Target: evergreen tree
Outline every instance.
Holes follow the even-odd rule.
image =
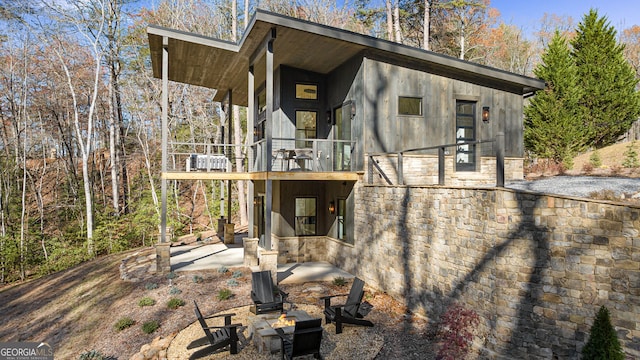
[[[585,126],[589,127],[592,135],[591,144],[598,148],[615,143],[617,139],[627,131],[640,114],[640,96],[636,90],[637,81],[634,70],[626,61],[623,52],[625,46],[616,42],[616,30],[609,23],[606,17],[599,17],[596,10],[591,9],[578,26],[576,36],[572,42],[573,50],[572,54],[577,68],[578,87],[583,90],[580,105],[583,109],[582,113]]]
[[[609,311],[605,306],[601,306],[595,319],[590,331],[590,336],[587,343],[582,351],[583,360],[598,360],[602,359],[613,360],[623,360],[625,356],[614,328],[611,323]]]
[[[539,91],[524,110],[525,118],[525,126],[524,139],[526,147],[538,157],[552,159],[558,163],[563,162],[568,163],[575,154],[585,149],[589,137],[588,129],[581,124],[578,103],[582,93],[577,85],[577,70],[571,57],[567,41],[557,31],[542,57],[542,62],[533,70],[536,76],[546,81],[546,89]]]

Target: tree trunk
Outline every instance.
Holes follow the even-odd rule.
[[[386,15],[387,21],[387,29],[388,39],[392,42],[394,38],[393,23],[394,25],[393,18],[393,11],[392,7],[391,0],[386,0],[386,9],[387,17]]]
[[[423,48],[426,50],[430,50],[430,21],[431,1],[429,0],[425,0],[424,3],[425,10],[424,11],[423,37]]]
[[[402,39],[401,32],[400,23],[399,2],[400,1],[396,0],[394,11],[394,17],[395,37],[395,41],[398,43],[402,43]]]

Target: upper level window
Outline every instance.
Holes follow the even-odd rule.
[[[266,109],[266,90],[263,89],[261,92],[260,91],[257,98],[258,100],[258,114],[259,114],[263,113]]]
[[[313,100],[318,100],[318,89],[317,85],[313,84],[308,84],[296,83],[295,87],[295,93],[296,99]]]
[[[414,97],[404,97],[400,96],[398,99],[398,114],[401,115],[422,116],[422,98]]]

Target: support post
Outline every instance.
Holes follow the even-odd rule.
[[[504,158],[505,137],[504,132],[498,132],[496,136],[495,144],[496,148],[496,187],[504,187],[505,181]]]
[[[266,138],[265,151],[266,160],[270,158],[272,151],[273,109],[274,101],[274,73],[273,42],[275,38],[275,27],[272,31],[272,36],[266,45],[266,97],[266,106],[265,133]],[[265,239],[264,246],[267,251],[272,249],[271,237],[272,227],[272,214],[273,192],[272,180],[268,178],[265,185],[266,191],[265,228]],[[272,169],[272,165],[271,161],[266,161],[266,169],[267,175]]]
[[[438,184],[442,186],[445,184],[445,148],[443,147],[439,147],[438,150]]]
[[[161,148],[162,153],[161,162],[161,171],[164,176],[167,170],[168,146],[168,76],[169,55],[168,48],[168,37],[163,37],[162,60],[162,91],[161,102],[162,106],[161,113]],[[160,232],[157,246],[156,247],[156,272],[162,274],[171,272],[170,257],[170,244],[167,240],[167,179],[163,176],[161,178],[161,205]]]
[[[228,100],[228,105],[227,110],[229,123],[228,128],[228,139],[227,143],[229,146],[225,147],[226,156],[230,164],[232,163],[231,160],[232,148],[229,144],[232,144],[233,122],[233,102],[232,91],[233,90],[229,89],[227,94]],[[232,189],[232,181],[227,179],[227,224],[232,224],[231,221]]]
[[[403,154],[402,152],[398,152],[397,159],[397,173],[398,171],[397,177],[398,185],[404,185],[403,174]]]
[[[248,90],[247,127],[249,143],[253,144],[253,135],[255,110],[254,98],[255,96],[254,71],[253,65],[250,65],[248,73]],[[254,230],[255,221],[254,210],[255,184],[253,179],[248,182],[248,195],[247,199],[248,219],[249,226],[248,229],[248,238],[256,238],[257,234]],[[248,165],[248,170],[253,172],[253,161],[250,160],[255,158],[255,153],[253,156],[249,156],[250,162]],[[253,153],[255,149],[253,145],[247,149],[249,153]]]

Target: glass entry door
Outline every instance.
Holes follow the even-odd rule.
[[[347,102],[334,110],[335,127],[334,130],[334,140],[336,140],[334,147],[334,171],[349,171],[351,168],[351,111],[351,102]]]

